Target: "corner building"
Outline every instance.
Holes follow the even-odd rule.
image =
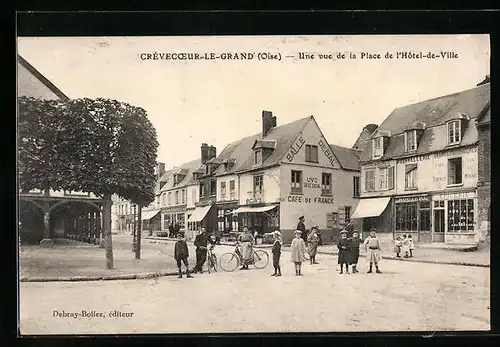
[[[429,242],[453,244],[477,244],[481,238],[478,199],[478,160],[487,160],[478,156],[478,129],[475,121],[489,109],[490,95],[490,84],[487,83],[472,89],[398,108],[394,110],[364,144],[360,162],[361,168],[361,200],[352,218],[360,219],[364,235],[373,227],[377,228],[381,237],[391,240],[401,234],[410,234],[418,242]]]

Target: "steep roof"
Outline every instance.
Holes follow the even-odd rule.
[[[490,123],[491,119],[491,108],[490,101],[482,113],[476,119],[479,125],[482,125]]]
[[[406,127],[410,124],[417,122],[421,122],[425,124],[427,128],[439,125],[444,123],[446,118],[458,113],[464,113],[470,118],[476,118],[481,112],[490,99],[490,84],[488,83],[478,87],[468,90],[436,98],[405,106],[397,108],[389,115],[374,133],[371,137],[375,137],[381,131],[388,131],[393,135],[403,133]]]
[[[275,149],[271,153],[258,168],[273,166],[279,163],[286,153],[299,133],[305,126],[312,117],[306,117],[290,123],[272,128],[264,138],[261,133],[246,137],[240,140],[227,145],[217,158],[222,162],[230,158],[234,158],[234,164],[227,172],[224,165],[220,165],[216,170],[215,175],[220,176],[253,169],[253,154],[252,147],[256,140],[276,141]]]
[[[168,171],[168,175],[165,175],[167,172],[162,176],[161,180],[165,179],[165,183],[160,190],[161,192],[170,190],[174,188],[183,187],[190,184],[195,183],[192,173],[198,170],[202,164],[201,163],[201,159],[196,159],[183,164],[178,167],[173,168]],[[178,173],[185,174],[184,178],[179,183],[174,186],[174,175]]]
[[[418,155],[445,149],[445,144],[439,140],[440,126],[445,126],[447,120],[459,114],[467,115],[466,127],[459,146],[468,146],[476,143],[478,138],[475,119],[487,108],[490,100],[490,83],[472,89],[432,99],[395,109],[383,122],[370,138],[376,137],[383,133],[390,135],[389,143],[381,160],[408,155],[404,148],[404,131],[412,124],[420,122],[425,124],[425,129],[419,142],[417,150],[410,155]],[[362,147],[361,162],[372,160],[372,142],[368,140]]]
[[[359,171],[360,169],[359,162],[361,151],[356,149],[350,148],[329,144],[330,147],[335,156],[339,161],[342,168],[348,170],[352,170]]]
[[[55,94],[60,98],[63,100],[67,100],[70,98],[65,94],[42,74],[34,67],[20,55],[18,55],[18,62],[32,74],[42,83]]]

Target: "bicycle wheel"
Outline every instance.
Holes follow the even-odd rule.
[[[269,257],[268,253],[262,250],[258,250],[254,252],[253,257],[253,264],[256,268],[261,269],[265,268],[268,265],[269,261]]]
[[[211,260],[211,264],[214,271],[217,272],[218,270],[218,266],[217,257],[213,253]]]
[[[236,254],[232,253],[224,253],[220,258],[220,266],[223,270],[227,272],[231,272],[238,268],[240,261],[239,257]]]

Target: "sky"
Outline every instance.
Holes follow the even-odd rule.
[[[357,35],[353,36],[263,36],[107,37],[18,37],[18,53],[67,95],[71,98],[112,98],[144,108],[157,131],[159,144],[157,161],[165,163],[168,168],[199,158],[201,143],[214,144],[219,154],[227,144],[261,131],[261,115],[263,110],[273,111],[279,126],[313,114],[329,143],[351,148],[365,124],[380,124],[395,108],[432,98],[473,88],[490,72],[490,46],[489,35],[443,35],[379,36]],[[166,60],[166,53],[183,53],[213,54],[218,57],[223,53],[254,53],[254,58],[250,60],[219,59],[211,60]],[[434,53],[439,57],[432,59],[397,59],[396,52]],[[441,58],[441,52],[453,52],[456,58]],[[300,59],[299,53],[313,54],[314,59]],[[262,53],[282,58],[261,60]],[[156,60],[147,58],[146,54],[161,53]],[[380,59],[367,59],[368,53],[373,57],[380,53]],[[320,59],[320,55],[333,55],[332,59]],[[337,53],[345,54],[346,59],[337,59]],[[357,59],[349,59],[352,52]],[[384,58],[388,52],[393,58]]]

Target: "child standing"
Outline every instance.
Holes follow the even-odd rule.
[[[410,235],[403,235],[402,248],[402,250],[404,254],[404,258],[408,258],[409,256],[409,240],[408,236]]]
[[[340,233],[341,238],[339,240],[337,244],[338,250],[338,263],[340,266],[340,274],[343,274],[343,269],[345,263],[345,265],[347,275],[349,272],[348,266],[349,260],[349,245],[350,247],[349,241],[347,238],[347,231],[343,229]]]
[[[277,230],[273,232],[274,236],[274,242],[272,246],[273,264],[274,270],[274,274],[270,275],[273,276],[282,276],[279,261],[280,261],[281,249],[281,233]]]
[[[177,233],[177,240],[174,246],[174,258],[177,262],[177,266],[178,268],[179,274],[178,278],[182,278],[181,262],[183,262],[186,268],[187,279],[188,278],[192,278],[192,277],[189,271],[189,266],[188,261],[189,253],[186,241],[183,239],[183,235],[179,233],[178,235]]]
[[[378,264],[381,258],[380,255],[380,243],[376,235],[376,229],[371,229],[369,238],[368,236],[364,243],[365,250],[368,254],[367,253],[367,258],[369,262],[369,269],[366,273],[372,273],[372,267],[374,263],[376,268],[376,273],[383,273],[379,269]]]
[[[400,257],[401,248],[402,244],[402,241],[400,236],[398,236],[395,241],[394,249],[393,250],[398,258]]]
[[[413,255],[412,252],[413,254],[414,247],[414,243],[411,235],[409,235],[408,238],[409,243],[409,247],[410,257],[414,256]]]
[[[350,240],[350,245],[349,252],[350,258],[349,262],[352,266],[352,273],[356,273],[360,272],[357,270],[357,265],[359,258],[359,252],[360,244],[362,243],[362,239],[359,237],[359,233],[355,230],[354,229],[352,238]]]
[[[303,260],[305,260],[305,253],[306,249],[304,240],[301,238],[302,233],[300,230],[296,230],[295,233],[295,237],[292,241],[291,246],[291,259],[293,263],[294,261],[296,276],[301,276],[301,265]]]

